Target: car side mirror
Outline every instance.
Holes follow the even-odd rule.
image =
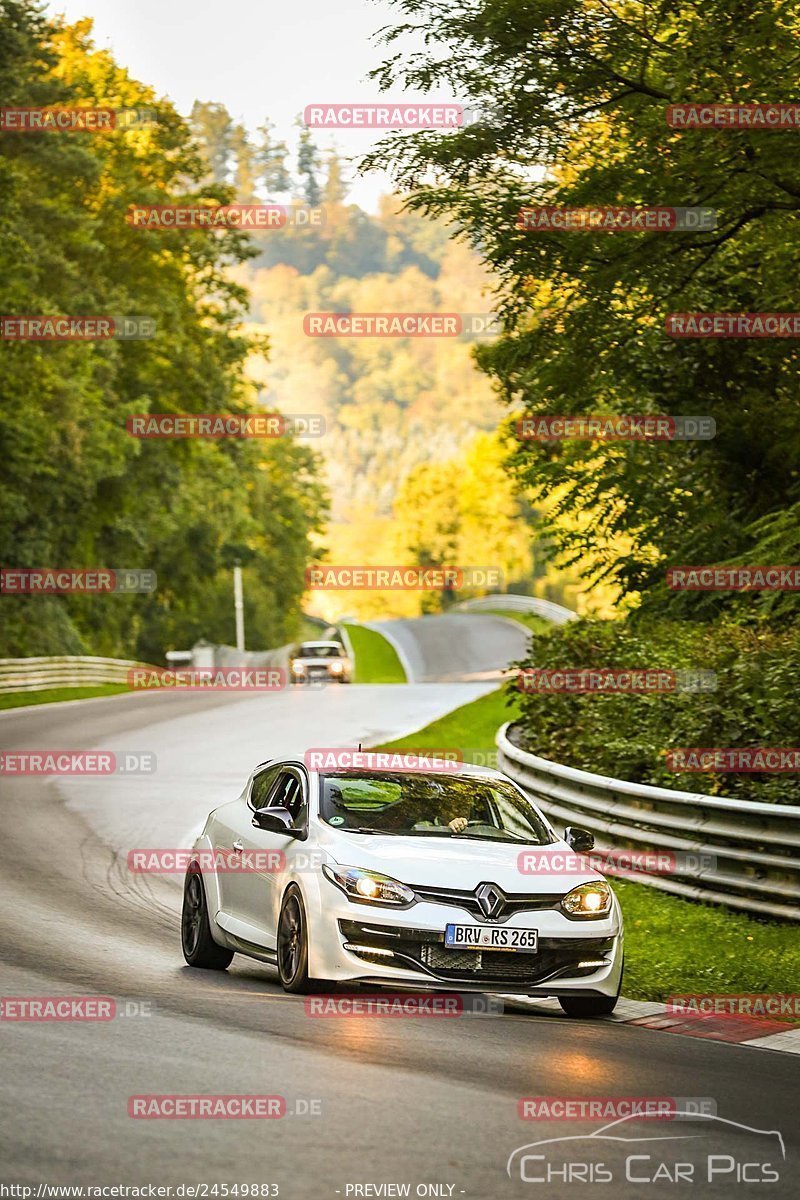
[[[594,835],[589,831],[580,827],[566,826],[564,834],[564,839],[574,850],[579,852],[592,850],[594,846]]]
[[[253,815],[252,824],[261,830],[282,834],[291,837],[298,837],[302,835],[301,831],[294,827],[292,815],[286,808],[275,807],[270,809],[256,810]]]

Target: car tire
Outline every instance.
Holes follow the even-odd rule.
[[[577,1018],[590,1018],[610,1015],[613,1011],[618,1000],[617,996],[582,997],[578,996],[572,997],[561,996],[558,1000],[563,1011],[567,1016]]]
[[[599,995],[590,997],[572,996],[559,996],[559,1003],[564,1013],[570,1017],[581,1018],[592,1018],[610,1015],[614,1010],[620,997],[624,970],[624,958],[616,995],[610,996],[603,996]]]
[[[224,970],[229,966],[234,956],[232,951],[218,945],[212,938],[205,890],[201,872],[196,868],[190,867],[185,878],[181,924],[181,935],[183,955],[188,965],[201,969]]]
[[[297,886],[291,885],[284,896],[279,917],[277,940],[277,966],[282,987],[287,993],[304,994],[321,990],[327,986],[326,981],[311,979],[308,972],[308,923],[301,894]]]

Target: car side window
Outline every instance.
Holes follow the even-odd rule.
[[[294,772],[284,771],[280,775],[269,796],[266,807],[278,807],[287,809],[291,815],[294,825],[298,825],[304,816],[305,801],[301,780]]]
[[[275,782],[280,773],[280,768],[272,767],[263,771],[255,777],[251,786],[249,801],[253,809],[260,809],[267,806],[270,793]]]

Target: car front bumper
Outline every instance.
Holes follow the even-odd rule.
[[[587,920],[571,920],[553,908],[516,915],[500,926],[539,931],[537,952],[493,950],[451,949],[444,946],[445,926],[451,923],[488,927],[461,909],[445,904],[419,903],[401,911],[351,903],[343,896],[338,896],[328,905],[328,895],[324,912],[319,914],[311,933],[311,974],[335,981],[407,985],[448,990],[474,990],[536,995],[617,995],[622,971],[623,939],[621,918],[616,900],[609,917]]]

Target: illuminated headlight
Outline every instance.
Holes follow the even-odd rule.
[[[325,876],[355,902],[402,906],[406,906],[415,902],[416,896],[412,890],[400,882],[379,873],[354,867],[334,867],[324,863],[322,868]]]
[[[293,662],[291,667],[293,674],[298,675],[304,675],[306,670],[305,665],[300,662]]]
[[[329,663],[329,670],[331,674],[340,674],[343,672],[344,666],[343,662],[340,660],[334,660]]]
[[[588,918],[606,915],[610,912],[612,904],[612,894],[609,885],[602,881],[596,881],[578,886],[565,895],[560,902],[563,910],[569,917],[584,917]]]

